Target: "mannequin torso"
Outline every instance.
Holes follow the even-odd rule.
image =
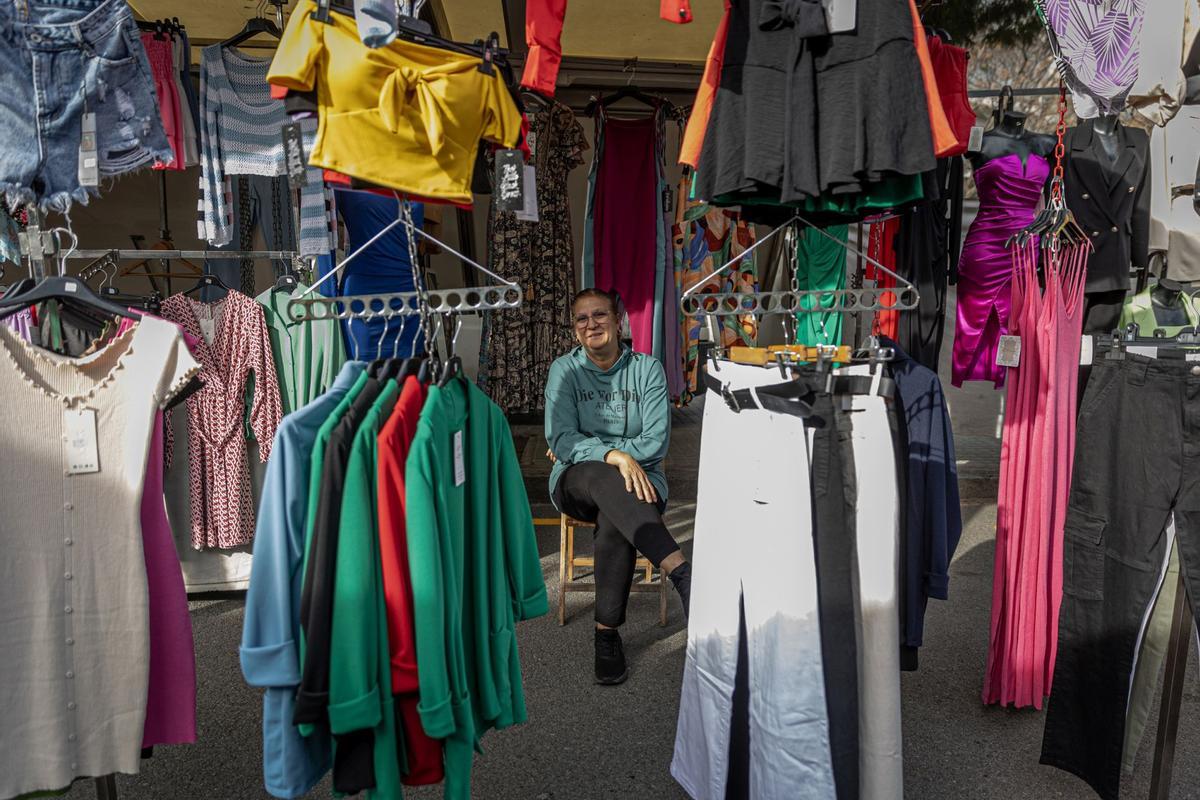
[[[1054,136],[1029,132],[1025,128],[1026,114],[1014,111],[1006,111],[1002,115],[999,123],[984,135],[980,151],[966,154],[973,167],[977,168],[997,158],[1012,154],[1018,155],[1023,163],[1027,162],[1030,155],[1038,155],[1048,159],[1052,155],[1057,141]]]

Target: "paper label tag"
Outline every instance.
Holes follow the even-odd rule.
[[[1080,363],[1081,366],[1091,365],[1094,360],[1094,340],[1092,335],[1083,334],[1081,338]]]
[[[85,112],[82,116],[82,126],[78,165],[78,179],[81,186],[88,187],[98,187],[99,181],[96,124],[96,116],[94,112]]]
[[[1003,335],[999,339],[996,361],[996,366],[1013,367],[1018,367],[1020,363],[1021,347],[1021,340],[1019,336]]]
[[[495,157],[495,201],[499,210],[516,212],[524,210],[524,161],[522,153],[518,150],[506,149],[497,151]]]
[[[96,413],[94,409],[63,409],[63,427],[65,436],[64,453],[67,474],[99,473]]]
[[[463,445],[463,431],[457,431],[454,435],[454,461],[455,487],[462,486],[465,482],[466,478],[465,473],[464,452]]]
[[[199,318],[198,321],[201,331],[201,333],[207,344],[211,345],[215,339],[216,325],[216,320],[209,318]]]
[[[982,126],[976,125],[971,128],[968,142],[967,151],[975,153],[980,152],[982,145],[984,130]]]
[[[670,213],[674,207],[674,195],[673,191],[670,187],[666,187],[663,193],[663,213]]]
[[[531,129],[526,136],[526,141],[530,154],[530,158],[536,158],[537,132]]]
[[[523,171],[524,189],[524,203],[523,208],[514,214],[518,220],[535,223],[539,221],[538,206],[536,188],[536,168],[531,165],[524,165]]]
[[[298,123],[290,123],[283,126],[282,135],[287,175],[292,188],[303,187],[307,185],[307,160],[304,152],[301,129]]]
[[[856,12],[857,0],[821,0],[826,16],[829,33],[836,33],[854,31],[856,27]]]

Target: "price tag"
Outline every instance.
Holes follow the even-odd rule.
[[[455,487],[462,486],[465,482],[466,478],[465,471],[463,438],[463,431],[457,431],[454,435],[454,461]]]
[[[1083,366],[1091,365],[1094,361],[1094,341],[1093,336],[1085,334],[1081,338],[1080,365]]]
[[[982,126],[976,125],[971,128],[968,142],[967,151],[974,153],[980,152],[982,145],[984,130]]]
[[[99,184],[96,118],[95,112],[85,112],[82,117],[82,130],[78,164],[78,179],[81,186],[86,187],[97,187]]]
[[[538,206],[536,187],[536,168],[531,165],[524,165],[523,171],[524,189],[524,203],[523,208],[514,214],[518,220],[535,223],[539,221]]]
[[[854,31],[856,27],[856,20],[857,0],[821,0],[826,16],[829,34]]]
[[[73,475],[99,472],[96,413],[94,409],[64,409],[63,425],[64,435],[64,455],[67,473]]]
[[[523,210],[525,205],[524,196],[524,161],[522,153],[518,150],[506,149],[497,151],[495,157],[495,201],[499,210],[515,212]]]
[[[1012,367],[1018,367],[1020,363],[1021,347],[1021,340],[1019,336],[1003,335],[999,339],[996,361],[997,366]]]
[[[282,133],[285,161],[289,183],[294,188],[307,186],[307,160],[303,148],[302,133],[299,123],[290,123],[283,126]]]

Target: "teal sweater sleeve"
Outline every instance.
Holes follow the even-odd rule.
[[[657,359],[647,356],[636,356],[633,362],[639,366],[639,381],[641,388],[642,431],[638,436],[619,439],[609,445],[608,449],[616,449],[627,453],[641,464],[656,463],[664,459],[668,451],[670,434],[670,407],[668,387],[664,368]]]

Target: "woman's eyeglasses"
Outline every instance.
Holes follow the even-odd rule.
[[[590,321],[599,325],[603,325],[607,323],[611,316],[611,312],[604,310],[597,310],[589,315],[583,314],[575,316],[574,323],[577,328],[587,328]]]

